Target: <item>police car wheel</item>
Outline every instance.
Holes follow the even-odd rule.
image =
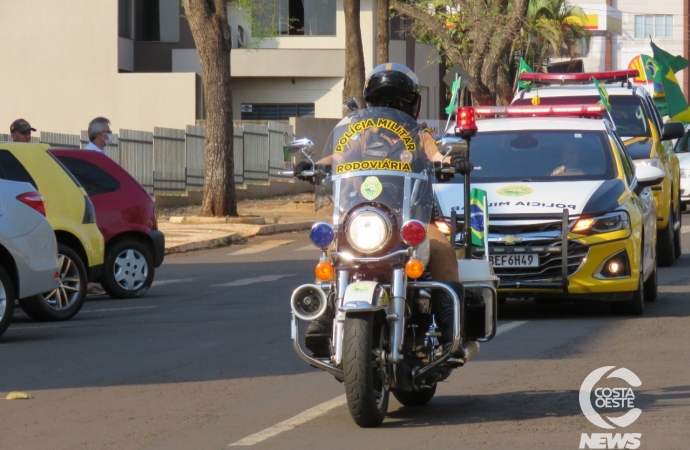
[[[669,216],[669,220],[667,225],[665,228],[658,231],[657,244],[657,251],[658,265],[662,267],[669,267],[673,265],[675,257],[674,256],[675,249],[674,248],[674,239],[673,216],[672,212]]]
[[[644,310],[644,294],[645,294],[643,278],[643,272],[640,271],[638,286],[638,288],[633,295],[632,300],[621,302],[615,302],[611,304],[613,312],[618,315],[628,315],[639,316],[643,314]]]
[[[678,204],[676,212],[674,216],[674,224],[676,220],[680,223],[677,229],[674,229],[674,256],[677,260],[682,254],[681,239],[682,215],[680,204]]]

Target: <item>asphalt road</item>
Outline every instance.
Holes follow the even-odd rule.
[[[329,449],[384,448],[578,448],[583,433],[641,433],[641,448],[687,449],[690,438],[690,380],[688,369],[690,343],[690,254],[682,256],[673,267],[659,270],[660,296],[639,319],[613,316],[606,305],[588,304],[539,305],[531,301],[509,301],[499,309],[499,336],[482,347],[479,356],[440,385],[435,398],[424,408],[404,408],[391,397],[388,418],[379,429],[360,429],[352,423],[344,403],[342,386],[326,373],[310,368],[292,352],[289,333],[289,294],[296,285],[311,281],[318,250],[310,246],[306,232],[256,238],[243,245],[169,257],[157,272],[155,284],[144,299],[114,300],[107,297],[90,298],[78,316],[66,323],[35,323],[19,312],[0,342],[0,399],[13,390],[32,394],[32,400],[0,400],[0,449],[222,449],[234,444],[254,443],[249,448]],[[586,420],[578,400],[580,385],[590,372],[602,366],[626,367],[636,374],[643,384],[634,388],[634,405],[643,412],[631,426],[612,430],[601,429]],[[690,236],[683,232],[683,247],[690,250]]]

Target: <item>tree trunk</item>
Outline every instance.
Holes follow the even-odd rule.
[[[363,48],[360,25],[360,0],[344,0],[343,5],[345,20],[345,31],[346,35],[345,52],[345,73],[343,95],[343,101],[354,97],[364,106],[363,94],[365,73]]]
[[[378,0],[377,5],[377,65],[383,64],[389,62],[389,28],[390,6],[390,0]]]
[[[234,181],[233,134],[230,54],[231,50],[231,32],[227,17],[226,0],[183,0],[185,11],[200,59],[204,97],[206,109],[205,164],[205,181],[203,201],[201,214],[215,216],[237,216],[237,207]]]

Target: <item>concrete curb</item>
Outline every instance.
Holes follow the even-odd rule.
[[[244,224],[263,225],[266,223],[264,217],[260,216],[229,217],[212,217],[190,216],[174,216],[169,219],[169,223],[182,224]]]
[[[224,246],[244,240],[243,236],[238,233],[234,233],[218,238],[181,244],[165,248],[165,255],[171,254],[211,248]]]
[[[314,221],[302,221],[298,222],[279,224],[260,225],[238,224],[234,224],[233,228],[238,228],[236,232],[218,238],[201,240],[173,246],[166,247],[165,254],[181,253],[196,250],[206,249],[230,245],[241,241],[246,238],[261,235],[268,235],[296,231],[300,231],[310,229]]]

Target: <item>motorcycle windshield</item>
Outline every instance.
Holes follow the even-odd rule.
[[[352,243],[356,226],[359,234],[380,233],[380,227],[388,228],[387,244],[363,253],[372,253],[391,247],[398,239],[399,229],[407,220],[416,219],[428,225],[431,216],[432,206],[432,184],[435,179],[433,165],[421,144],[420,133],[421,129],[415,120],[403,112],[388,108],[365,108],[354,112],[343,119],[333,130],[321,155],[315,155],[316,167],[323,176],[317,177],[316,196],[317,220],[331,222],[335,227],[338,248]],[[352,220],[363,212],[380,215],[382,222]],[[378,229],[367,230],[368,225]]]

